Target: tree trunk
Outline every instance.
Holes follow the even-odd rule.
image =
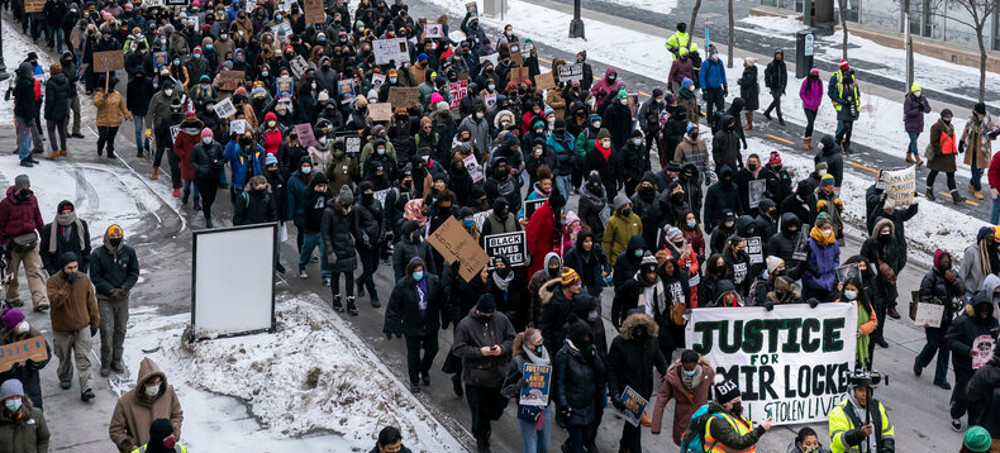
[[[987,60],[987,51],[985,46],[983,32],[983,26],[981,26],[975,29],[980,52],[980,64],[979,71],[980,75],[979,82],[979,95],[978,99],[980,103],[984,102],[985,96],[985,84]],[[984,20],[983,24],[985,24]]]
[[[728,25],[728,58],[727,67],[732,69],[733,65],[734,33],[734,27],[735,29],[733,6],[733,0],[728,0],[728,14],[729,18]]]
[[[691,33],[691,36],[694,36],[694,32],[696,24],[696,20],[699,12],[702,1],[701,0],[697,0],[692,10],[691,17],[688,23],[688,29]]]
[[[849,33],[847,25],[847,0],[838,0],[839,7],[840,11],[840,18],[843,36],[842,49],[842,58],[847,61],[848,58],[848,37]]]
[[[914,82],[914,65],[912,39],[911,19],[910,12],[911,0],[903,0],[902,4],[904,15],[904,45],[906,53],[906,65],[907,83],[904,91],[909,92],[910,88]]]

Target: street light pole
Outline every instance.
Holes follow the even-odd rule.
[[[0,81],[8,80],[10,76],[6,69],[3,53],[3,34],[2,25],[3,21],[1,16],[0,19]]]
[[[581,0],[574,0],[574,17],[570,24],[569,38],[580,38],[585,39],[585,33],[584,24],[581,18]]]

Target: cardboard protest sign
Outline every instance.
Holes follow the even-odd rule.
[[[508,43],[509,55],[512,61],[518,64],[518,65],[522,65],[524,59],[522,54],[520,45],[517,41],[513,41]]]
[[[276,90],[278,97],[290,97],[293,95],[294,87],[294,79],[289,76],[281,76],[276,79]]]
[[[154,69],[158,70],[161,67],[165,67],[168,63],[168,54],[164,50],[159,52],[153,52],[153,59]]]
[[[7,371],[17,364],[22,364],[29,360],[36,362],[44,362],[48,357],[48,350],[44,337],[38,336],[17,342],[4,345],[0,348],[0,374]]]
[[[450,98],[450,109],[455,110],[459,108],[461,101],[468,93],[468,81],[461,81],[461,80],[450,84],[449,88]]]
[[[165,2],[167,6],[188,6],[190,1],[191,0],[166,0]]]
[[[750,258],[750,263],[751,265],[764,263],[763,242],[761,237],[757,236],[746,238],[746,251]]]
[[[526,237],[526,233],[524,230],[515,232],[490,235],[486,236],[484,241],[486,254],[491,257],[503,256],[507,257],[512,267],[523,266],[527,264],[528,256]]]
[[[526,200],[524,203],[524,218],[530,220],[532,214],[542,205],[549,199],[547,198],[540,198],[533,200]]]
[[[510,81],[513,81],[519,83],[523,83],[526,81],[530,80],[529,69],[520,65],[519,67],[514,67],[510,69],[510,73],[509,77]]]
[[[893,207],[907,207],[916,202],[915,194],[916,186],[916,166],[889,170],[882,169],[879,173],[879,182],[884,186],[886,199],[885,203]]]
[[[554,73],[550,72],[540,74],[535,77],[536,85],[539,90],[544,90],[551,89],[556,87],[556,85],[554,77]]]
[[[419,89],[416,87],[404,87],[390,86],[389,91],[388,100],[393,108],[417,108],[419,100]]]
[[[763,420],[771,416],[775,425],[782,425],[826,421],[829,412],[851,389],[844,376],[854,370],[856,345],[857,307],[855,303],[826,303],[811,309],[807,304],[777,305],[771,312],[762,307],[720,308],[697,308],[692,310],[685,332],[686,344],[699,353],[711,357],[717,373],[738,384],[741,391],[744,412],[751,420]]]
[[[124,70],[124,53],[120,50],[110,50],[112,51],[94,52],[93,55],[93,71],[96,73],[102,73],[120,70]]]
[[[375,59],[377,65],[384,65],[393,62],[397,65],[410,61],[409,53],[407,45],[406,38],[393,38],[391,39],[379,39],[372,42],[372,48]]]
[[[355,100],[354,81],[353,79],[342,79],[338,80],[337,89],[337,94],[340,99],[340,103],[345,104],[353,102]]]
[[[230,122],[230,126],[229,131],[230,134],[243,134],[246,130],[248,126],[246,120],[242,119],[237,119]]]
[[[639,426],[640,420],[645,410],[648,401],[637,392],[629,386],[627,386],[618,400],[625,405],[624,414],[626,418],[626,421],[634,426]]]
[[[237,113],[237,110],[233,104],[231,98],[226,98],[219,102],[214,105],[214,110],[217,116],[221,119],[229,118],[231,116]]]
[[[574,81],[582,81],[583,77],[583,65],[579,62],[574,64],[569,64],[561,66],[558,71],[559,81],[566,83]]]
[[[293,127],[298,137],[300,144],[305,147],[310,147],[318,144],[315,137],[311,124],[307,123],[297,124]]]
[[[527,384],[521,390],[519,400],[519,404],[525,406],[541,407],[543,408],[548,407],[551,384],[552,365],[537,365],[530,363],[525,363],[523,370],[523,377]]]
[[[914,324],[918,326],[924,326],[940,328],[945,306],[936,304],[918,302],[914,320]]]
[[[389,103],[383,102],[380,102],[369,105],[369,117],[373,122],[390,121],[392,117],[392,107]]]
[[[443,37],[443,25],[439,24],[427,23],[424,27],[423,37],[426,39],[441,38]]]
[[[479,163],[474,154],[471,154],[463,159],[463,163],[465,167],[468,171],[474,183],[478,183],[484,179],[484,173],[482,167]]]
[[[301,78],[308,69],[308,62],[300,55],[298,55],[289,62],[291,70],[295,78]]]
[[[427,240],[430,245],[441,254],[448,263],[459,262],[459,274],[467,282],[475,278],[488,263],[490,259],[480,246],[464,228],[458,220],[450,216],[445,222],[429,235]]]
[[[24,13],[39,13],[43,12],[44,8],[45,0],[24,0]]]
[[[303,10],[305,17],[306,24],[321,24],[326,22],[326,15],[324,9],[324,0],[303,0]]]
[[[995,341],[991,334],[977,336],[973,343],[972,350],[976,352],[972,359],[973,369],[979,369],[991,360],[993,356],[995,347]]]
[[[244,83],[245,75],[245,71],[220,71],[216,77],[217,84],[223,91],[235,91],[238,87]]]

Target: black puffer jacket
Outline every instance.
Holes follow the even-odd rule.
[[[992,331],[1000,326],[997,320],[993,315],[993,304],[990,294],[984,291],[980,291],[975,294],[969,304],[965,306],[964,313],[953,321],[945,336],[945,343],[951,349],[953,366],[956,371],[972,372],[972,359],[970,352],[977,337],[984,335],[991,335]],[[985,314],[985,318],[981,318],[980,314]]]
[[[427,304],[422,316],[418,303],[417,283],[411,276],[407,276],[397,281],[391,295],[386,309],[383,332],[389,334],[400,334],[422,336],[433,334],[443,325],[447,325],[450,321],[451,311],[446,306],[447,302],[440,281],[436,275],[425,273],[424,277],[427,287]]]
[[[653,373],[654,366],[661,376],[666,373],[667,363],[655,340],[658,328],[654,320],[647,315],[637,313],[629,316],[622,325],[621,335],[613,340],[607,359],[607,368],[609,396],[612,401],[617,402],[627,386],[631,388],[647,399],[651,396],[654,384]],[[647,335],[641,338],[636,335],[640,327],[646,330]]]
[[[614,266],[613,281],[616,287],[628,279],[632,278],[639,269],[641,261],[641,257],[635,256],[635,250],[638,249],[648,250],[644,239],[639,235],[633,235],[629,240],[626,251],[623,254],[616,262]]]
[[[364,193],[355,204],[355,214],[358,220],[359,234],[357,245],[359,249],[369,249],[378,247],[382,239],[383,234],[384,216],[382,205],[373,197],[367,203],[364,199]]]
[[[393,254],[393,260],[394,280],[397,281],[405,276],[405,269],[410,260],[415,257],[421,258],[425,264],[425,272],[437,275],[438,273],[434,262],[432,250],[429,244],[420,239],[415,242],[410,239],[411,234],[420,228],[416,221],[405,221],[402,226],[399,240],[395,243]]]
[[[46,82],[45,89],[45,99],[44,118],[48,121],[61,122],[69,118],[69,106],[70,92],[75,89],[65,74],[57,73]]]
[[[336,255],[336,262],[331,265],[327,257],[327,268],[334,272],[353,272],[357,266],[357,259],[355,247],[356,240],[360,237],[357,214],[352,208],[354,198],[350,196],[350,190],[344,186],[335,202],[328,204],[323,214],[321,230],[325,251],[328,257],[331,253]]]
[[[703,229],[710,232],[721,220],[723,211],[727,209],[731,210],[738,215],[742,213],[742,207],[740,201],[740,194],[736,184],[732,179],[734,176],[734,169],[728,165],[722,165],[719,171],[720,180],[708,188],[705,199],[704,224]]]
[[[512,325],[504,314],[496,311],[489,320],[476,316],[474,308],[458,324],[455,330],[452,352],[462,359],[463,369],[463,381],[469,385],[488,387],[500,387],[505,380],[507,364],[511,357],[513,340],[516,334]],[[480,348],[498,345],[502,352],[499,356],[483,356]]]
[[[594,421],[597,405],[604,405],[604,396],[605,366],[599,355],[591,351],[586,358],[582,352],[565,344],[555,356],[553,366],[553,397],[557,406],[561,408],[567,407],[572,408],[570,418],[565,422],[570,425],[586,425]]]
[[[191,158],[191,164],[195,172],[195,180],[206,180],[219,181],[227,161],[224,156],[224,151],[222,145],[215,141],[208,145],[200,143],[193,147]]]
[[[957,298],[961,297],[965,292],[960,279],[956,277],[959,274],[955,270],[955,278],[954,282],[948,282],[944,271],[938,268],[938,263],[944,253],[939,251],[935,255],[934,264],[934,268],[927,273],[922,280],[919,291],[919,297],[921,302],[945,306],[942,316],[941,327],[946,329],[950,326],[951,322],[954,317],[954,313],[952,301]]]
[[[798,269],[806,260],[808,256],[809,248],[807,237],[801,227],[801,222],[796,214],[788,212],[781,216],[780,231],[768,237],[765,247],[765,256],[776,256],[785,261],[786,271],[792,279],[797,279],[799,274]],[[790,230],[795,227],[795,231]]]
[[[828,173],[834,177],[836,186],[839,187],[842,185],[844,165],[840,146],[835,143],[834,138],[830,135],[825,135],[821,140],[820,145],[820,149],[814,157],[814,163],[826,162],[828,166]]]
[[[642,222],[643,238],[647,244],[657,244],[657,237],[661,229],[667,222],[667,217],[669,214],[669,207],[666,199],[654,189],[652,189],[647,192],[637,191],[631,198],[633,212],[639,216]],[[650,172],[649,177],[653,177]]]
[[[251,190],[243,192],[238,197],[234,208],[233,225],[246,225],[277,221],[278,217],[277,205],[274,197],[269,187],[261,190]]]
[[[1000,412],[995,409],[1000,402],[1000,355],[995,355],[987,364],[975,372],[967,387],[967,395],[971,403],[969,424],[982,426],[986,428],[994,439],[1000,438]]]

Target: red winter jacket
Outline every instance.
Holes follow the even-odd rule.
[[[991,187],[995,189],[1000,189],[1000,152],[997,152],[993,157],[987,172],[988,178],[988,182]]]
[[[23,201],[17,199],[14,195],[14,186],[7,188],[6,197],[0,203],[0,243],[5,244],[15,237],[35,231],[41,232],[45,226],[35,197],[32,193]]]
[[[276,113],[272,112],[268,112],[265,116],[265,121],[262,127],[265,136],[264,143],[264,147],[265,153],[277,156],[278,150],[283,141],[283,136],[281,131],[277,126],[273,129],[267,129],[267,122],[272,120],[277,121]]]
[[[184,180],[193,180],[195,176],[195,172],[191,162],[191,156],[193,148],[200,142],[200,129],[196,134],[192,134],[183,127],[177,135],[174,144],[173,151],[178,157],[180,161],[181,177]]]

